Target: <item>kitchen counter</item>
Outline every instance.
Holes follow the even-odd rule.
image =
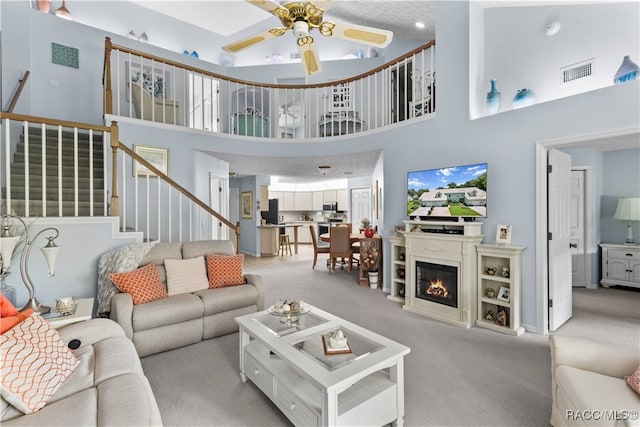
[[[298,237],[298,228],[303,226],[303,224],[295,223],[285,223],[281,224],[262,224],[257,226],[257,228],[262,229],[268,229],[293,228],[294,234],[293,232],[294,242],[294,248],[295,254],[298,254],[298,246],[299,242]]]

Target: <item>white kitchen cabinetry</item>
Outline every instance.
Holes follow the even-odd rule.
[[[269,199],[277,199],[279,203],[279,208],[280,210],[283,202],[283,192],[281,191],[269,191]]]
[[[279,210],[282,211],[291,211],[295,210],[295,192],[283,192],[283,199],[281,204],[279,204]]]
[[[478,244],[477,248],[478,262],[478,305],[476,325],[511,335],[520,335],[524,333],[524,328],[520,325],[521,313],[521,296],[522,254],[527,247],[493,244]],[[506,324],[502,325],[497,322],[498,310],[506,312]]]
[[[620,285],[625,286],[640,288],[640,245],[609,243],[602,243],[599,245],[602,249],[602,276],[600,284],[605,287]]]
[[[263,211],[268,211],[269,209],[269,202],[268,204],[269,195],[268,186],[266,185],[261,185],[260,188],[260,196],[259,200],[260,210]]]
[[[324,203],[331,202],[336,202],[337,200],[337,191],[335,190],[326,190],[323,192],[324,196]]]
[[[315,211],[322,211],[322,209],[324,201],[324,192],[322,191],[315,191],[313,192],[312,193],[312,210]]]
[[[278,254],[279,248],[279,228],[275,227],[270,227],[266,228],[260,228],[261,246],[261,256],[274,256]]]
[[[294,205],[294,210],[299,211],[308,211],[312,210],[312,192],[308,191],[308,192],[297,191],[299,192],[295,192]]]
[[[348,190],[346,189],[340,189],[336,191],[336,197],[335,201],[336,201],[338,206],[338,210],[343,211],[348,211],[349,209]]]

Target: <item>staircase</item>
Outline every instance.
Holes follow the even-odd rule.
[[[45,173],[46,181],[43,189],[43,170],[42,129],[37,127],[30,127],[27,142],[24,133],[20,136],[14,153],[10,171],[10,208],[13,213],[19,216],[105,216],[105,204],[104,146],[102,134],[93,133],[92,144],[89,138],[89,133],[78,130],[78,142],[76,151],[73,131],[63,130],[59,141],[57,129],[47,129],[45,141]],[[93,190],[90,183],[90,145],[92,145],[93,169]],[[25,174],[25,149],[28,142],[28,175]],[[8,204],[6,187],[3,187],[2,200]],[[28,179],[28,215],[25,209],[27,202],[27,177]],[[43,204],[43,190],[45,195],[45,204]],[[63,165],[59,172],[59,161]],[[77,185],[77,206],[76,203],[76,183]],[[93,192],[93,204],[90,198]],[[77,169],[75,166],[77,156]]]

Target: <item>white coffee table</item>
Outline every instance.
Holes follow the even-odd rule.
[[[295,425],[344,426],[366,425],[371,426],[392,423],[402,427],[404,415],[404,377],[403,358],[410,352],[410,348],[310,305],[311,311],[294,322],[288,322],[266,311],[240,316],[235,319],[240,327],[240,373],[243,383],[248,378],[262,390]],[[351,354],[325,355],[322,340],[322,336],[337,330],[342,330],[351,348]]]

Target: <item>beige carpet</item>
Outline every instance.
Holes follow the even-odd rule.
[[[480,328],[462,329],[404,311],[399,304],[389,301],[381,291],[358,286],[355,271],[351,276],[341,270],[331,274],[323,267],[312,270],[308,261],[270,266],[251,266],[246,269],[263,275],[267,289],[266,301],[269,306],[276,298],[298,298],[409,346],[412,352],[405,358],[405,424],[409,426],[548,426],[551,401],[548,337],[527,333],[517,338]],[[274,405],[250,382],[241,383],[238,373],[238,334],[232,334],[187,347],[144,358],[142,362],[154,390],[165,425],[214,426],[277,426],[290,424]],[[639,291],[605,289],[600,291],[577,290],[575,299],[574,318],[564,326],[568,335],[590,336],[628,343],[637,341]],[[625,310],[614,310],[606,317],[606,307],[614,307],[614,300]],[[636,328],[635,335],[626,330]]]

